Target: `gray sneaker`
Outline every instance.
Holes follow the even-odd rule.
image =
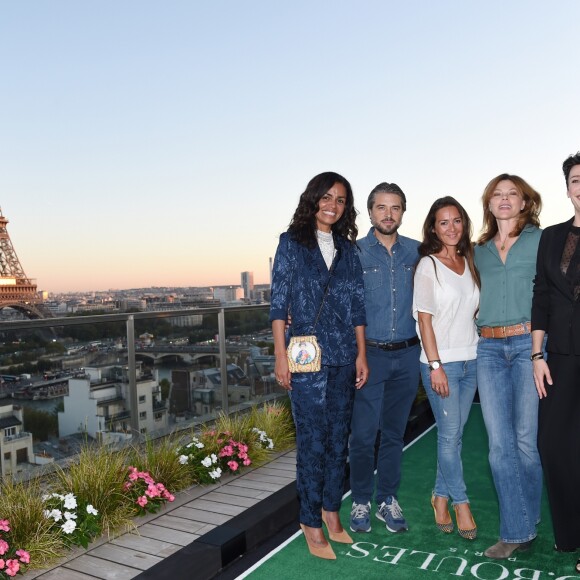
[[[408,526],[396,497],[392,496],[387,496],[386,500],[379,506],[376,516],[381,521],[385,522],[387,530],[391,532],[396,533],[408,530]]]
[[[350,521],[350,530],[353,532],[371,532],[370,511],[371,506],[370,502],[366,504],[358,504],[353,502]]]

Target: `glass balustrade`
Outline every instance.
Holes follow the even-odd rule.
[[[93,315],[49,319],[0,321],[0,451],[1,473],[31,475],[40,467],[73,456],[85,441],[114,446],[160,436],[210,421],[220,413],[238,412],[270,400],[287,396],[275,382],[273,348],[267,304],[226,308],[213,308]]]

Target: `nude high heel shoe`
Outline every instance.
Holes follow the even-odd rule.
[[[446,517],[447,521],[443,523],[439,523],[437,520],[437,512],[435,506],[435,495],[432,495],[431,500],[431,504],[434,510],[435,522],[438,529],[444,533],[449,534],[453,532],[454,526],[451,517],[447,507],[446,513]]]
[[[302,530],[310,552],[313,556],[324,559],[331,560],[336,560],[336,556],[330,544],[328,544],[325,546],[318,546],[314,543],[311,543],[307,535],[306,528],[303,524],[299,524]]]
[[[328,531],[329,536],[331,540],[340,543],[348,544],[352,544],[354,542],[350,536],[344,529],[340,532],[333,532],[328,526],[326,515],[326,511],[322,510],[322,520],[326,527]]]
[[[463,538],[470,540],[475,540],[477,536],[477,527],[473,518],[473,516],[470,512],[471,525],[473,526],[470,528],[460,528],[458,521],[458,505],[453,505],[455,511],[458,530],[459,535]]]

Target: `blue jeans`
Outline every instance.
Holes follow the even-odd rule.
[[[463,430],[468,418],[476,389],[476,360],[450,362],[443,365],[448,380],[449,396],[444,399],[432,390],[428,364],[420,364],[423,384],[436,420],[438,435],[437,472],[433,493],[440,497],[451,498],[454,505],[469,502],[463,476],[463,469],[461,457]]]
[[[367,346],[367,360],[369,367],[369,382],[361,389],[355,392],[349,452],[351,490],[354,502],[366,504],[372,500],[374,487],[375,444],[378,432],[381,432],[377,464],[376,502],[379,506],[390,495],[396,496],[400,484],[403,438],[412,405],[417,393],[419,377],[419,344],[396,351],[385,351],[373,346]]]
[[[532,363],[529,358],[531,353],[531,334],[501,339],[479,338],[477,354],[477,381],[482,410],[489,440],[489,461],[499,502],[500,520],[500,540],[509,543],[523,543],[536,537],[536,526],[539,521],[542,487],[542,469],[537,447],[538,409],[539,400],[534,384]]]
[[[355,388],[355,364],[350,364],[340,367],[323,365],[320,372],[292,374],[292,389],[289,394],[296,430],[296,440],[297,470],[296,483],[300,504],[299,521],[309,527],[319,528],[322,526],[321,514],[323,509],[332,512],[339,511],[344,490],[349,425],[351,420],[352,404]]]

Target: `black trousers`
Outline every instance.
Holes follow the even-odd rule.
[[[546,482],[556,544],[559,549],[572,550],[580,547],[580,356],[549,353],[548,364],[553,381],[553,386],[546,385],[548,396],[540,401],[539,414],[538,445]]]

